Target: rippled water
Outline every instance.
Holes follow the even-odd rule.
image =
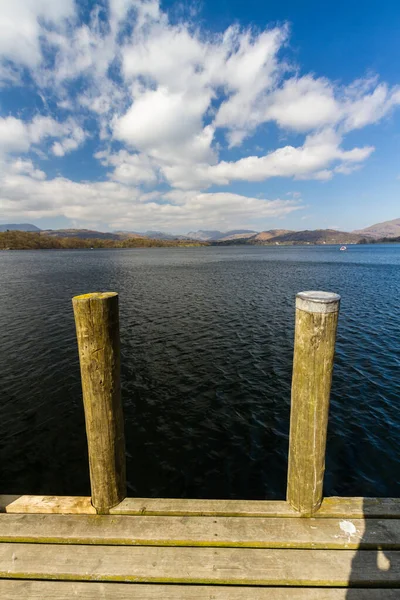
[[[284,498],[286,478],[295,293],[302,290],[319,289],[339,292],[342,297],[330,417],[325,494],[400,496],[400,311],[400,245],[385,246],[351,246],[346,254],[335,247],[260,248],[245,247],[125,250],[4,252],[0,254],[0,493],[89,494],[89,483],[85,434],[71,296],[89,291],[114,290],[120,293],[123,395],[128,458],[129,494],[143,496],[233,498]]]

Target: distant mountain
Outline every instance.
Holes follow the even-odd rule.
[[[172,238],[174,237],[169,234],[159,231],[147,230],[149,231],[144,232],[143,235],[150,238],[155,239],[174,239]]]
[[[199,230],[194,232],[189,232],[187,235],[188,238],[203,241],[228,241],[236,239],[245,239],[251,237],[258,232],[251,230],[231,230],[226,232],[222,232],[217,230]]]
[[[251,231],[247,231],[243,232],[227,232],[223,237],[218,239],[218,241],[230,241],[239,240],[244,241],[249,239],[253,237],[257,232]]]
[[[170,234],[164,232],[158,231],[149,230],[145,232],[142,235],[148,238],[162,240],[185,240],[189,237],[187,236],[186,236]]]
[[[357,230],[352,233],[363,235],[364,237],[381,238],[387,237],[388,238],[396,237],[400,236],[400,218],[388,221],[387,221],[370,226],[361,230]]]
[[[199,230],[197,231],[192,231],[187,234],[188,238],[204,241],[218,239],[225,234],[219,231],[213,230]]]
[[[116,234],[115,235],[119,236],[120,239],[140,239],[146,237],[144,234],[136,233],[138,232],[120,231],[116,231],[112,233]]]
[[[120,235],[115,233],[105,232],[99,232],[94,230],[82,229],[62,229],[58,230],[47,230],[41,231],[41,235],[53,237],[71,238],[88,239],[99,239],[118,240],[122,239]]]
[[[400,236],[400,219],[395,219],[360,230],[351,233],[329,229],[294,231],[283,229],[266,230],[258,233],[252,230],[241,229],[222,232],[218,230],[204,230],[192,231],[185,235],[176,235],[154,230],[149,230],[143,233],[126,231],[102,232],[86,229],[76,229],[42,230],[31,224],[0,224],[0,232],[17,231],[34,233],[49,237],[68,238],[78,238],[82,240],[111,240],[117,242],[145,239],[167,242],[185,242],[196,241],[214,245],[250,244],[261,245],[275,245],[284,244],[288,245],[305,244],[347,244],[356,243],[364,239],[373,241],[385,238],[395,239]]]
[[[27,224],[26,223],[22,224],[0,224],[0,232],[11,231],[37,232],[38,232],[42,231],[37,227],[31,224]]]
[[[266,241],[277,236],[293,233],[294,232],[290,230],[280,229],[274,229],[276,230],[271,230],[263,231],[255,235],[252,239],[252,241],[261,242]]]
[[[330,229],[324,230],[315,230],[293,231],[271,237],[267,240],[261,241],[254,240],[253,238],[249,240],[249,243],[268,244],[346,244],[357,243],[363,236],[358,234],[343,232]]]

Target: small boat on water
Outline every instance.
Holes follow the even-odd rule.
[[[347,246],[344,245],[340,247],[340,251],[344,251],[347,250]]]

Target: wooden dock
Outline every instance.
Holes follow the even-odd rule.
[[[0,496],[0,600],[71,600],[161,599],[169,600],[400,600],[400,499],[323,498],[322,490],[329,397],[339,300],[335,295],[299,295],[296,312],[296,328],[287,501],[267,501],[160,499],[126,498],[123,425],[119,386],[118,297],[114,294],[85,295],[74,300],[77,326],[89,451],[92,497],[20,496]]]

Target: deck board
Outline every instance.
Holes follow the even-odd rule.
[[[127,498],[110,510],[111,514],[162,516],[213,516],[286,517],[297,518],[298,514],[287,502],[263,500],[256,501],[240,500],[208,500],[145,498]],[[320,510],[315,514],[315,518],[387,518],[400,519],[400,499],[394,498],[351,498],[331,497],[324,499]],[[18,513],[92,514],[96,512],[92,505],[89,497],[15,495],[0,495],[0,512]]]
[[[361,519],[345,520],[329,518],[311,519],[298,518],[294,519],[265,518],[205,517],[125,516],[117,515],[101,516],[72,515],[2,514],[0,518],[0,542],[24,542],[37,543],[127,545],[239,547],[268,548],[303,548],[336,549],[373,548],[400,549],[400,521],[391,519],[381,520],[375,519],[365,520]]]
[[[116,514],[104,516],[95,514],[89,498],[34,496],[2,496],[0,502],[6,512],[0,516],[0,600],[15,600],[24,597],[28,600],[70,600],[73,596],[86,600],[126,600],[131,599],[156,600],[305,600],[400,600],[400,519],[396,518],[400,503],[393,499],[327,498],[316,518],[301,518],[284,502],[128,499],[113,509]]]
[[[31,600],[70,600],[74,598],[81,600],[217,600],[400,600],[400,590],[380,589],[357,589],[309,588],[276,588],[212,586],[197,586],[133,584],[39,581],[0,580],[0,599],[5,600],[19,600],[23,598]]]
[[[381,557],[379,552],[367,550],[360,551],[348,550],[299,550],[232,548],[203,548],[108,546],[81,546],[61,545],[55,550],[54,545],[39,544],[1,543],[0,548],[0,578],[73,580],[78,581],[102,581],[160,583],[175,583],[239,585],[344,587],[350,584],[356,587],[400,587],[400,552],[386,551]]]
[[[68,496],[56,496],[24,495],[20,496],[12,495],[0,495],[0,513],[15,513],[44,514],[48,513],[55,514],[96,514],[96,509],[92,506],[90,497]]]
[[[183,516],[206,516],[269,517],[294,518],[298,517],[298,513],[286,501],[274,501],[262,500],[258,501],[240,500],[205,500],[153,498],[149,499],[133,498],[127,498],[118,505],[110,510],[110,514],[129,514]],[[332,497],[324,499],[321,508],[313,517],[317,518],[400,518],[400,499],[394,498],[353,498]]]

